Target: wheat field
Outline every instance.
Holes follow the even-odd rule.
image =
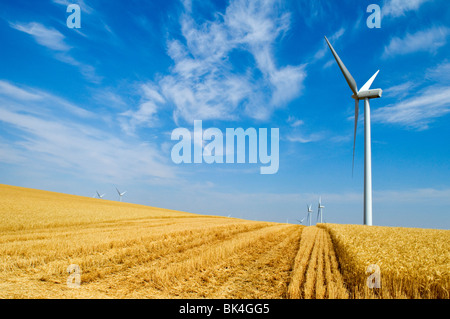
[[[381,298],[385,299],[400,298],[449,299],[450,285],[450,231],[446,230],[411,228],[351,225],[321,224],[320,227],[327,231],[331,236],[335,250],[338,256],[342,274],[351,298]],[[371,265],[377,265],[379,269],[380,289],[369,289],[366,283],[368,276],[374,271],[367,268]]]
[[[411,236],[388,226],[380,236],[363,226],[322,224],[308,227],[297,225],[201,215],[139,205],[30,189],[0,184],[0,298],[225,298],[229,299],[248,298],[282,299],[287,298],[448,298],[449,231],[412,230]],[[420,259],[411,267],[411,260],[399,253],[409,253],[407,248],[397,253],[397,260],[386,252],[393,250],[395,239],[388,245],[377,244],[374,251],[368,243],[386,242],[385,238],[397,233],[397,244],[415,241],[414,252],[420,252]],[[382,274],[382,288],[375,293],[364,288],[367,276],[365,269],[367,262],[380,264]],[[396,266],[407,267],[420,286],[408,284],[399,291],[397,277],[391,276]],[[73,282],[68,271],[69,265],[78,265],[80,284],[77,289],[70,286]],[[378,260],[369,256],[382,255]]]

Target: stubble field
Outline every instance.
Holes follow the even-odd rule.
[[[138,205],[16,187],[0,185],[2,195],[0,202],[0,298],[248,298],[403,298],[448,298],[449,231],[424,230],[411,237],[411,231],[396,231],[397,240],[390,241],[390,246],[382,244],[371,250],[367,240],[361,244],[359,236],[383,243],[383,239],[365,226],[323,224],[319,227],[254,221],[223,217],[199,215]],[[380,257],[399,243],[408,244],[408,240],[416,242],[415,249],[424,249],[430,254],[421,256],[419,261],[412,265],[410,260],[398,253],[396,259]],[[367,264],[380,263],[383,287],[374,291],[365,289]],[[419,264],[428,266],[413,273],[415,280],[422,280],[418,286],[406,285],[407,289],[389,284],[406,274]],[[77,265],[80,270],[81,285],[77,289],[67,285],[69,265]],[[396,277],[390,275],[397,265],[408,271],[399,270]],[[389,227],[382,227],[389,237]],[[434,244],[437,238],[442,243],[438,246]],[[423,279],[431,274],[438,277]]]

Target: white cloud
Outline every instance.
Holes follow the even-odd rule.
[[[388,97],[399,97],[401,98],[407,96],[417,85],[417,83],[410,81],[408,81],[408,82],[393,86],[390,87],[384,90],[383,89],[383,94]]]
[[[306,143],[315,142],[323,139],[323,134],[319,133],[315,133],[308,135],[303,135],[298,133],[294,133],[287,136],[286,139],[291,142],[304,143]]]
[[[183,39],[173,39],[168,41],[167,52],[174,62],[169,74],[152,84],[157,92],[164,100],[167,105],[173,106],[175,123],[181,120],[189,122],[202,119],[234,120],[244,115],[259,120],[267,120],[275,109],[283,106],[301,93],[303,80],[307,76],[303,66],[278,66],[273,49],[274,44],[289,29],[289,14],[279,12],[276,1],[249,1],[237,0],[230,3],[223,14],[216,14],[214,20],[197,23],[191,12],[191,4],[186,2],[186,8],[180,19],[181,29]],[[232,53],[237,53],[251,58],[244,68],[232,58]],[[127,115],[131,118],[135,118],[134,113],[142,113],[140,109],[128,111]],[[161,100],[149,98],[156,105],[162,104]],[[144,116],[141,121],[135,121],[135,125],[144,124]]]
[[[405,15],[406,12],[411,11],[416,11],[423,3],[433,1],[431,0],[385,0],[381,7],[381,11],[383,16],[388,16],[397,17]]]
[[[93,83],[100,83],[102,79],[102,77],[97,75],[95,69],[95,68],[90,65],[81,62],[71,56],[67,54],[56,54],[54,57],[62,62],[69,64],[78,68],[81,74],[88,80]]]
[[[26,33],[33,36],[37,43],[48,48],[52,50],[59,51],[66,51],[70,50],[70,46],[67,45],[64,41],[65,36],[57,30],[52,28],[48,28],[39,23],[31,22],[27,24],[10,23],[10,26],[15,29]]]
[[[90,14],[94,12],[93,8],[88,5],[83,1],[85,0],[75,0],[71,1],[67,0],[52,0],[53,3],[65,6],[66,7],[71,4],[78,4],[80,7],[82,13],[85,13]]]
[[[315,1],[307,0],[299,0],[294,2],[298,7],[299,14],[302,16],[302,20],[310,27],[313,27],[313,24],[318,22],[320,23],[326,19],[328,15],[333,13],[333,3],[329,1],[325,0],[313,0]]]
[[[397,124],[415,129],[422,130],[427,129],[432,121],[437,118],[450,113],[450,87],[434,86],[426,89],[416,96],[406,99],[395,104],[377,109],[373,113],[372,119],[377,122],[386,123]]]
[[[0,80],[0,95],[6,95],[17,100],[32,101],[42,99],[42,96],[38,94],[30,92],[26,90],[20,88],[5,81]]]
[[[449,83],[450,81],[450,62],[446,61],[445,61],[432,68],[427,69],[425,73],[425,78],[442,83]]]
[[[322,59],[329,50],[328,46],[325,41],[325,39],[323,39],[321,47],[315,54],[313,58],[314,62],[315,61]],[[342,26],[340,29],[329,37],[327,37],[331,43],[335,42],[337,40],[342,37],[346,30]]]
[[[19,87],[4,80],[0,80],[0,103],[7,104],[13,107],[13,106],[18,110],[25,111],[31,113],[49,116],[49,107],[46,105],[51,105],[52,107],[56,107],[65,112],[84,118],[92,118],[94,114],[81,107],[75,105],[61,98],[40,90],[27,87]]]
[[[130,135],[133,135],[136,127],[141,126],[151,127],[155,125],[156,118],[158,107],[158,105],[165,103],[165,99],[157,91],[158,88],[148,84],[140,85],[141,99],[138,109],[136,111],[128,110],[120,114],[122,117],[120,120],[120,124],[123,131]]]
[[[447,37],[450,33],[450,28],[444,27],[433,27],[429,29],[420,31],[413,34],[407,33],[405,37],[401,38],[397,37],[392,38],[389,44],[384,49],[383,58],[387,58],[399,55],[403,55],[423,51],[434,53],[438,49],[446,44]]]
[[[162,157],[157,146],[132,139],[123,139],[119,133],[112,133],[102,130],[102,116],[91,118],[87,123],[81,108],[76,108],[70,103],[59,97],[50,95],[33,89],[33,94],[40,92],[39,96],[46,97],[33,102],[27,101],[12,101],[9,95],[0,96],[0,121],[11,128],[11,134],[15,136],[9,140],[9,144],[5,146],[0,142],[0,149],[8,149],[8,156],[1,156],[0,161],[9,162],[15,159],[22,161],[29,161],[30,165],[37,161],[41,163],[47,163],[48,167],[60,168],[75,175],[82,174],[98,178],[130,181],[134,179],[171,178],[175,177],[173,168],[163,163],[168,160]]]
[[[96,75],[95,68],[90,65],[83,63],[72,57],[69,53],[71,47],[64,42],[65,36],[57,30],[53,28],[49,28],[37,22],[31,22],[26,24],[14,23],[9,22],[10,26],[15,29],[26,33],[32,36],[37,43],[55,52],[54,57],[60,61],[77,67],[82,75],[91,82],[98,83],[103,79],[100,76]]]
[[[304,124],[304,121],[300,120],[295,117],[291,116],[289,116],[287,120],[287,123],[292,127],[297,127]]]

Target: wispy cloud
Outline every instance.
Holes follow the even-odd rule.
[[[27,87],[20,87],[4,80],[0,80],[0,101],[4,105],[13,104],[20,108],[20,110],[48,116],[50,115],[49,110],[49,105],[56,108],[57,107],[64,112],[84,118],[91,118],[95,115],[93,113],[81,107],[75,105],[61,98],[40,90]]]
[[[67,45],[64,41],[65,36],[57,30],[52,28],[48,28],[39,23],[33,22],[23,24],[17,23],[10,23],[10,26],[15,29],[26,33],[33,36],[37,43],[50,49],[56,51],[69,51],[71,47]]]
[[[322,38],[323,39],[321,47],[315,54],[313,58],[313,61],[316,61],[322,59],[325,55],[329,49],[324,39]],[[338,31],[331,35],[332,36],[327,37],[331,43],[337,40],[342,37],[342,36],[345,32],[345,28],[341,27]]]
[[[388,58],[400,55],[403,55],[423,51],[433,53],[438,49],[446,44],[448,35],[450,34],[450,28],[440,26],[442,27],[435,27],[425,30],[419,31],[413,34],[408,33],[402,38],[396,37],[392,38],[389,44],[384,49],[383,58]]]
[[[301,16],[303,21],[310,27],[311,27],[316,23],[323,20],[329,13],[333,11],[332,4],[330,1],[322,0],[317,0],[313,1],[307,0],[300,0],[295,2],[298,8],[298,10]]]
[[[52,2],[56,4],[65,6],[66,7],[71,4],[77,4],[79,5],[82,12],[85,13],[89,14],[93,13],[94,9],[90,6],[86,4],[84,0],[71,0],[73,1],[65,0],[52,0]]]
[[[385,123],[396,124],[419,130],[423,130],[428,128],[430,123],[435,119],[450,113],[450,87],[444,87],[437,85],[425,89],[416,96],[409,98],[392,105],[380,108],[374,111],[373,116],[373,120],[378,122]]]
[[[102,77],[98,75],[97,75],[96,71],[94,67],[88,64],[86,64],[74,58],[70,55],[66,54],[62,54],[56,53],[55,58],[62,62],[69,64],[78,68],[81,74],[89,81],[95,83],[100,83],[102,79]]]
[[[425,78],[429,80],[436,81],[442,83],[450,83],[450,62],[446,61],[445,61],[434,67],[427,69],[425,73]]]
[[[293,116],[289,116],[287,120],[287,123],[292,127],[297,127],[305,123],[304,122],[303,120],[300,120]]]
[[[388,16],[397,17],[405,15],[405,12],[418,10],[419,7],[424,3],[434,1],[432,0],[385,0],[381,7],[382,15],[387,17]]]
[[[72,49],[65,41],[65,36],[60,32],[54,28],[48,27],[36,22],[24,23],[13,23],[9,22],[10,26],[15,29],[33,36],[33,37],[37,43],[55,52],[54,57],[60,61],[69,64],[78,68],[83,76],[88,80],[94,83],[99,83],[102,78],[95,73],[95,68],[90,65],[81,62],[68,53]]]
[[[286,140],[291,141],[289,142],[304,143],[316,142],[323,139],[324,138],[324,134],[320,133],[314,133],[307,135],[302,134],[298,132],[296,132],[286,136]]]
[[[173,113],[176,124],[181,120],[189,122],[198,119],[234,120],[242,116],[260,120],[267,120],[275,109],[283,106],[301,93],[306,73],[303,65],[293,66],[278,66],[273,46],[289,27],[289,15],[280,11],[276,1],[258,1],[252,2],[237,0],[230,3],[223,14],[217,15],[215,20],[197,23],[191,11],[191,4],[186,2],[185,12],[181,15],[180,22],[183,39],[172,39],[168,41],[167,52],[174,63],[168,74],[152,84],[156,93],[164,99],[166,105],[171,105],[174,109]],[[149,98],[144,111],[142,106],[137,110],[131,110],[126,114],[136,124],[144,124],[145,117],[153,113],[154,108],[150,103],[157,104],[162,102]],[[253,61],[243,68],[232,58],[232,53],[245,55],[251,57]]]
[[[42,99],[41,95],[34,92],[30,92],[28,91],[11,84],[9,82],[3,81],[0,80],[0,95],[5,95],[14,99],[18,100],[29,101],[33,101]]]
[[[124,132],[130,135],[133,135],[136,127],[139,126],[151,127],[155,125],[155,121],[157,120],[157,115],[158,105],[165,103],[165,99],[157,92],[157,88],[149,84],[145,84],[140,86],[141,95],[142,97],[138,108],[136,111],[128,110],[120,114],[121,115],[120,122],[121,127]]]
[[[0,88],[15,86],[15,90],[0,91],[0,120],[3,126],[8,126],[15,137],[8,143],[8,156],[0,156],[0,161],[9,162],[13,159],[28,160],[31,164],[35,161],[52,165],[56,168],[60,168],[75,175],[80,174],[88,175],[105,180],[112,179],[124,181],[145,178],[175,178],[174,169],[166,164],[167,160],[160,153],[158,146],[135,139],[123,139],[119,130],[115,132],[110,132],[100,129],[103,125],[103,119],[97,116],[85,119],[83,109],[75,107],[69,102],[60,97],[47,94],[35,89],[28,93],[45,97],[32,103],[28,100],[20,100],[24,95],[22,91],[27,91],[27,88],[20,88],[10,83],[1,81]],[[16,100],[11,92],[15,92]]]
[[[407,82],[393,86],[392,86],[384,90],[383,91],[383,95],[389,97],[402,98],[409,94],[411,90],[417,87],[418,83],[410,81]]]

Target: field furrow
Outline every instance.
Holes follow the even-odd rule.
[[[288,298],[294,299],[303,298],[307,299],[342,298],[347,298],[347,293],[342,280],[330,237],[326,230],[313,226],[309,226],[304,229],[302,233],[299,250],[295,262],[290,284],[288,290]]]

